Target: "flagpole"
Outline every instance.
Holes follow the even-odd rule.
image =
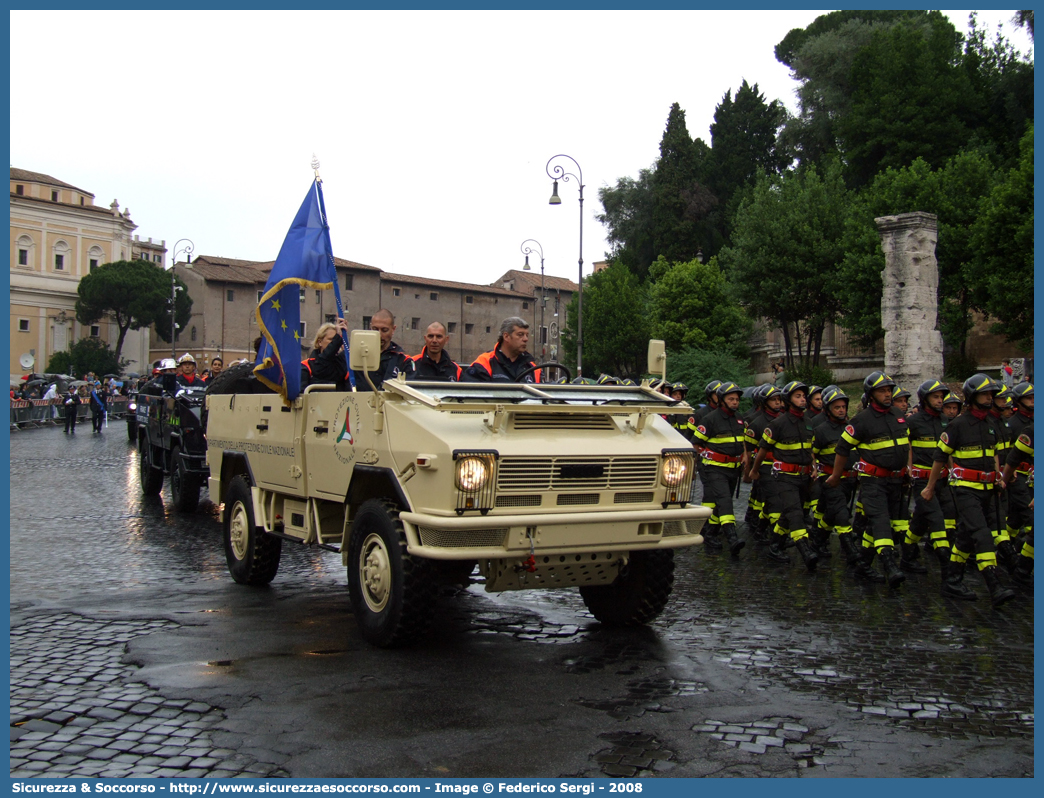
[[[322,189],[322,181],[318,171],[320,163],[313,153],[311,165],[315,175],[314,180],[326,241],[330,267],[333,279],[334,296],[339,318],[346,318],[340,294],[335,262],[332,252],[332,245],[330,241],[329,228]],[[347,331],[342,329],[339,333],[343,342],[343,350],[349,383],[352,391],[356,391],[356,382],[350,366],[350,355]]]

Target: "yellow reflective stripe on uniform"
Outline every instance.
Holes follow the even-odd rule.
[[[936,448],[938,442],[934,439],[914,439],[909,442],[913,447],[926,448]]]
[[[997,561],[995,552],[981,552],[976,554],[976,563],[978,570],[982,571],[986,568],[996,566]]]
[[[1014,445],[1020,451],[1032,457],[1034,456],[1034,447],[1026,445],[1021,439],[1017,439]]]
[[[766,428],[762,435],[762,440],[770,445],[776,443],[770,432],[769,428]]]
[[[832,455],[836,454],[836,447],[833,443],[827,447],[821,448],[816,448],[814,445],[812,450],[814,454],[819,455]]]
[[[709,441],[706,434],[701,432],[697,427],[690,425],[689,426],[692,431],[694,436],[705,442]]]
[[[851,435],[846,431],[843,431],[841,438],[853,446],[858,446],[859,440]]]
[[[941,440],[938,443],[938,448],[946,454],[951,455],[956,451],[946,443]]]
[[[993,485],[989,483],[974,482],[963,480],[954,480],[950,479],[949,484],[953,487],[965,487],[980,490],[993,489]]]
[[[957,458],[966,459],[984,457],[991,457],[995,455],[996,451],[992,448],[960,448],[952,452],[953,456]]]
[[[806,442],[788,443],[776,443],[775,446],[777,450],[792,450],[811,449],[811,441],[804,441]]]
[[[896,440],[890,439],[873,443],[862,443],[858,445],[858,448],[862,450],[879,450],[898,446],[909,445],[909,439],[904,437],[904,438],[894,439]]]
[[[744,438],[740,436],[718,436],[720,437],[708,438],[703,437],[701,438],[711,444],[734,443],[743,442]]]

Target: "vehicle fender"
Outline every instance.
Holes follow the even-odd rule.
[[[220,477],[222,496],[218,499],[211,499],[217,503],[224,500],[224,495],[231,481],[238,475],[246,475],[252,487],[256,484],[248,458],[245,452],[230,450],[225,450],[222,454],[221,473]]]
[[[411,507],[394,472],[389,468],[367,465],[355,465],[345,499],[352,516],[357,508],[365,501],[372,498],[383,498],[394,500],[402,510],[409,511]]]

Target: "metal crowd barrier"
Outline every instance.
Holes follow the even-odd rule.
[[[10,430],[15,430],[64,424],[66,409],[63,396],[50,400],[39,399],[25,400],[10,400]],[[130,397],[122,396],[109,397],[108,414],[110,419],[121,419],[125,417]],[[81,403],[78,407],[77,422],[86,421],[90,415],[89,401],[81,398]]]

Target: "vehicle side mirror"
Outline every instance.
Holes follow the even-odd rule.
[[[662,340],[653,339],[649,341],[647,359],[647,371],[652,374],[659,374],[663,380],[666,380],[666,361],[665,342]]]
[[[380,333],[375,331],[353,330],[350,335],[350,367],[356,371],[368,372],[377,370],[380,365],[381,348]]]

